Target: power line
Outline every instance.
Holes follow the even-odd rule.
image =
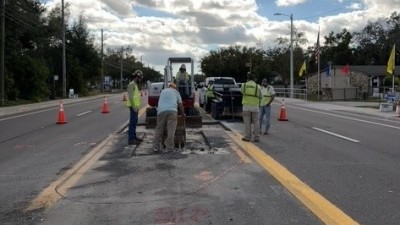
[[[304,20],[312,18],[319,17],[323,15],[325,15],[335,12],[340,11],[346,8],[342,7],[340,8],[339,8],[329,11],[318,14],[312,16],[300,18],[298,19],[304,19]]]

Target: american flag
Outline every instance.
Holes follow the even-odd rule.
[[[320,49],[320,44],[319,39],[320,35],[320,31],[318,30],[317,42],[315,48],[315,59],[318,64],[318,62],[321,50]]]

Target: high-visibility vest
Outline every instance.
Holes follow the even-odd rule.
[[[267,105],[270,102],[271,96],[269,89],[270,89],[270,85],[269,85],[265,88],[263,88],[261,89],[262,93],[262,97],[260,105],[265,106],[263,105]]]
[[[207,88],[206,95],[206,96],[211,98],[214,97],[213,86],[212,84],[209,84]]]
[[[176,80],[181,81],[189,81],[189,74],[186,72],[182,72],[178,71],[176,75]]]
[[[139,89],[137,85],[133,80],[128,86],[128,98],[126,104],[129,107],[133,106],[133,108],[138,109],[139,109],[141,104],[140,99]]]
[[[244,105],[259,106],[260,100],[259,96],[259,92],[260,86],[253,81],[249,81],[245,83],[244,83],[241,88],[241,92],[243,95],[242,100],[242,104]]]

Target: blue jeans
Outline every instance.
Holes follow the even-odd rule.
[[[132,107],[129,107],[130,111],[129,129],[128,132],[128,140],[135,140],[137,138],[136,133],[136,129],[138,121],[138,113],[136,113]]]
[[[262,123],[265,115],[265,132],[268,132],[270,127],[270,120],[271,110],[271,106],[263,105],[265,106],[260,106],[259,115],[259,120],[260,132],[262,129]]]

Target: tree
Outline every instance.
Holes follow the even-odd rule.
[[[236,45],[234,46],[230,46],[226,48],[221,48],[217,51],[213,50],[207,55],[201,59],[201,70],[205,75],[206,77],[215,76],[227,76],[234,77],[237,82],[245,82],[247,73],[250,72],[250,66],[246,66],[251,62],[251,73],[257,77],[260,76],[260,70],[262,69],[264,62],[264,50],[252,47],[249,48],[245,46]]]
[[[40,49],[45,43],[42,37],[45,27],[43,17],[44,9],[39,1],[31,0],[17,0],[13,1],[6,1],[5,12],[6,28],[5,51],[6,79],[5,77],[6,95],[6,99],[15,100],[21,98],[31,100],[40,100],[48,97],[48,87],[46,82],[49,72],[47,64],[44,61]]]
[[[343,29],[340,33],[335,34],[332,32],[330,32],[328,37],[325,37],[325,41],[323,50],[321,54],[321,61],[320,66],[326,67],[328,62],[330,61],[336,64],[343,65],[350,64],[354,64],[354,60],[352,56],[352,50],[350,46],[353,37],[351,33],[347,29]]]

